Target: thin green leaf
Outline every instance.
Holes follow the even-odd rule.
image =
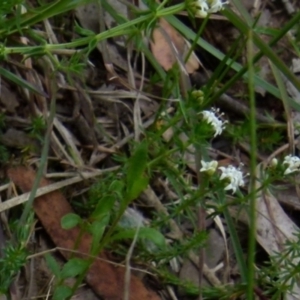
[[[275,52],[275,51],[271,49],[269,45],[264,42],[254,31],[253,33],[253,40],[255,44],[261,51],[266,56],[272,61],[277,68],[281,70],[281,71],[293,84],[296,87],[300,90],[300,83],[298,79]],[[243,34],[247,35],[247,34],[251,28],[244,22],[241,20],[239,16],[230,10],[224,10],[224,14]],[[299,21],[300,19],[300,14],[299,16]]]
[[[232,2],[240,14],[250,27],[252,25],[254,21],[242,2],[243,1],[237,0],[232,0]]]
[[[248,249],[248,262],[247,285],[247,299],[252,299],[254,295],[255,281],[255,273],[254,266],[255,262],[256,244],[256,204],[257,196],[255,181],[256,176],[257,156],[257,138],[256,109],[256,104],[254,84],[254,60],[253,62],[254,54],[254,38],[253,40],[254,33],[251,28],[248,33],[247,46],[247,54],[248,76],[249,74],[248,85],[249,96],[250,114],[249,113],[250,123],[249,133],[250,141],[250,180],[249,189],[250,193],[249,210],[249,226]]]
[[[166,20],[180,32],[190,40],[194,40],[196,36],[194,32],[180,21],[174,16],[167,16]],[[255,85],[261,87],[268,92],[278,98],[280,98],[280,93],[278,89],[273,85],[264,80],[258,76],[254,74],[254,79]],[[201,47],[220,60],[223,60],[225,56],[222,52],[217,49],[200,37],[197,41],[197,44]],[[248,79],[247,71],[247,67],[244,67],[231,59],[226,60],[226,64],[231,65],[232,69],[238,72],[233,78],[237,80],[241,77]],[[270,43],[271,47],[288,31],[291,26],[295,25],[300,17],[300,10],[299,13],[290,20],[282,29],[274,39]],[[214,98],[218,97],[227,90],[230,84],[229,81],[227,85],[226,83],[215,96]],[[300,110],[300,105],[295,102],[292,98],[288,98],[292,107],[296,109]],[[254,61],[256,62],[258,58],[262,57],[263,53],[259,53],[255,56]]]
[[[147,187],[149,183],[149,179],[147,177],[143,177],[143,175],[140,177],[136,178],[136,179],[133,183],[128,190],[125,198],[126,202],[126,203],[130,202],[138,197],[142,191],[144,191]]]
[[[129,158],[128,162],[128,166],[126,179],[129,186],[133,185],[135,181],[138,177],[142,176],[146,168],[147,164],[148,148],[148,144],[145,142],[143,142],[138,145],[134,151],[133,155]]]
[[[239,271],[241,275],[243,282],[246,283],[247,281],[248,275],[248,270],[244,257],[244,253],[240,243],[239,237],[236,230],[235,225],[229,212],[228,208],[226,207],[224,211],[223,211],[230,236],[234,251],[237,262],[239,267]]]
[[[114,180],[109,187],[109,191],[113,192],[113,193],[119,197],[119,199],[121,199],[123,195],[125,187],[125,183],[123,181],[119,180]]]
[[[148,144],[144,141],[138,145],[133,154],[129,159],[128,164],[126,180],[127,185],[126,202],[130,201],[134,199],[146,188],[148,183],[148,179],[145,174],[146,166],[147,168],[148,148]]]
[[[53,256],[47,253],[45,256],[46,263],[48,267],[52,272],[56,279],[60,279],[60,267],[56,260],[55,260]]]
[[[61,224],[62,228],[67,230],[73,228],[78,225],[81,221],[81,220],[80,216],[74,213],[70,213],[62,217],[61,222]]]
[[[53,300],[63,300],[68,299],[71,295],[72,297],[73,292],[71,288],[67,286],[63,285],[61,285],[56,288],[53,296]]]
[[[84,273],[87,268],[89,264],[89,262],[85,260],[78,258],[71,258],[64,266],[61,272],[61,278],[65,279],[75,277],[80,274]]]
[[[91,249],[91,254],[93,255],[97,255],[99,251],[98,251],[101,239],[102,239],[103,235],[108,224],[110,219],[109,215],[105,215],[107,216],[103,216],[100,220],[95,220],[89,227],[89,231],[92,235],[93,237]]]
[[[94,219],[101,220],[102,217],[110,213],[112,210],[116,201],[117,200],[115,195],[108,195],[99,199],[98,203],[97,203],[96,207],[91,216]]]
[[[281,99],[283,103],[284,108],[287,116],[289,115],[290,109],[289,103],[290,103],[288,99],[289,98],[287,93],[285,85],[283,81],[282,76],[280,72],[276,67],[271,61],[269,61],[270,65],[276,81],[278,87],[281,95]]]
[[[166,243],[165,238],[159,231],[153,228],[145,227],[140,227],[139,230],[138,235],[138,239],[143,239],[146,241],[150,241],[154,243],[157,246],[161,248],[165,248],[166,247]],[[120,231],[112,236],[112,240],[115,241],[128,239],[132,239],[136,236],[137,228],[121,228]]]
[[[42,95],[44,97],[48,98],[48,96],[45,92],[41,90],[37,87],[33,85],[27,81],[19,77],[7,70],[1,67],[0,68],[0,75],[1,75],[5,78],[21,87],[25,88],[32,92]]]
[[[71,10],[89,1],[85,0],[58,0],[58,1],[45,4],[39,7],[32,9],[30,9],[27,13],[19,15],[18,21],[14,18],[7,20],[5,28],[0,30],[0,36],[5,36],[10,35],[26,27],[29,27],[40,22],[44,20]]]

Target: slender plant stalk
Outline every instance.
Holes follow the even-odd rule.
[[[252,300],[253,299],[255,284],[254,271],[255,257],[256,235],[256,193],[255,188],[256,176],[257,154],[256,155],[257,147],[257,141],[256,132],[257,128],[255,115],[256,115],[255,91],[254,88],[254,66],[253,59],[254,55],[253,36],[253,31],[250,29],[249,31],[247,45],[248,75],[249,73],[248,82],[249,97],[250,111],[250,144],[251,148],[250,157],[250,195],[249,216],[250,222],[249,226],[249,230],[248,261],[248,270],[247,293],[247,300]]]
[[[50,113],[48,119],[48,124],[41,155],[40,163],[35,180],[34,181],[30,195],[28,200],[26,204],[20,220],[19,226],[22,227],[25,223],[32,208],[33,202],[41,180],[43,176],[44,169],[46,165],[48,157],[49,147],[53,121],[55,116],[56,106],[57,87],[55,81],[55,76],[52,77],[51,84],[51,90],[52,96],[51,94]]]
[[[247,79],[248,76],[247,71],[247,66],[243,66],[229,58],[226,63],[231,65],[231,68],[237,72],[237,73],[220,88],[217,93],[215,93],[211,99],[212,102],[216,101],[220,96],[224,93],[239,79],[243,77]],[[274,46],[292,27],[299,23],[300,17],[300,10],[296,15],[292,17],[282,29],[273,37],[268,45],[270,47]],[[175,17],[176,16],[169,16],[165,17],[167,21],[186,37],[191,40],[194,40],[196,35],[193,31]],[[278,90],[278,88],[261,78],[255,74],[254,79],[256,85],[261,87],[271,94],[280,99],[280,93]],[[198,46],[199,46],[220,60],[224,60],[225,55],[217,49],[200,37],[197,41]],[[288,99],[292,107],[299,110],[300,109],[300,105],[293,100],[290,96]],[[254,62],[256,62],[265,54],[261,50],[254,56]],[[228,10],[224,9],[223,13],[230,21],[230,15],[226,15]]]
[[[290,19],[288,23],[284,26],[276,36],[272,38],[268,45],[268,47],[272,47],[273,46],[294,26],[298,23],[299,23],[300,17],[300,10],[294,17]],[[224,85],[214,96],[212,102],[215,98],[216,99],[230,87],[235,82],[243,76],[245,76],[248,70],[247,66],[238,69],[236,67],[235,70],[239,71],[227,82]],[[255,63],[259,61],[264,55],[264,53],[261,49],[253,58],[253,62]],[[268,84],[264,87],[269,92],[275,96],[280,98],[280,93],[276,94],[273,91],[273,89],[268,88],[269,84],[267,83]],[[230,17],[233,13],[226,11],[228,10],[224,10],[224,14],[230,19]],[[291,103],[295,106],[299,108],[299,105],[294,101],[290,98]],[[255,83],[256,85],[257,83],[257,79]]]
[[[202,158],[202,154],[205,150],[203,146],[196,142],[194,143],[195,153],[194,158],[195,156],[195,162],[197,179],[199,192],[200,195],[203,194],[203,189],[205,188],[204,179],[200,171],[200,162]],[[198,274],[199,289],[199,293],[198,300],[202,300],[203,298],[202,292],[203,278],[203,273],[205,254],[204,249],[202,246],[199,251]],[[189,77],[181,71],[180,74],[180,84],[182,96],[187,99],[188,95],[188,91],[192,90],[192,86]],[[198,207],[197,211],[197,215],[198,231],[200,232],[205,230],[205,220],[206,214],[201,202]],[[192,129],[197,128],[197,112],[193,109],[190,114],[191,125]]]
[[[48,52],[55,53],[55,50],[66,49],[73,49],[79,47],[85,46],[89,44],[94,42],[96,46],[96,44],[102,40],[114,37],[132,34],[134,30],[141,31],[137,28],[134,28],[134,26],[144,23],[146,24],[154,19],[162,17],[182,11],[184,8],[184,4],[179,4],[169,8],[165,8],[159,11],[156,11],[155,14],[150,11],[146,14],[140,16],[132,20],[127,20],[126,22],[119,25],[108,30],[92,36],[80,38],[74,41],[68,43],[54,44],[47,44],[40,46],[16,47],[4,47],[1,50],[2,54],[5,55],[16,53],[25,54],[29,54],[36,51],[42,53],[46,53]]]

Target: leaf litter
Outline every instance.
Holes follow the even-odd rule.
[[[74,256],[83,257],[88,255],[92,240],[91,235],[83,234],[78,245],[74,247],[80,233],[79,226],[67,231],[61,228],[60,218],[73,211],[67,199],[76,185],[89,188],[92,182],[87,180],[119,168],[111,159],[112,154],[127,151],[128,143],[142,140],[144,130],[151,126],[157,126],[156,117],[162,102],[155,94],[147,91],[149,80],[147,72],[139,70],[134,63],[136,53],[131,51],[129,59],[127,46],[123,37],[98,44],[97,58],[91,68],[96,71],[91,73],[100,77],[101,86],[93,87],[90,73],[85,74],[84,82],[74,80],[71,86],[67,85],[63,71],[57,74],[57,106],[52,127],[50,142],[51,154],[48,159],[44,177],[55,176],[56,182],[52,183],[46,178],[42,178],[33,207],[42,227],[54,243],[46,250],[51,251],[51,247],[59,251],[66,261]],[[1,111],[5,116],[7,130],[1,134],[0,140],[2,144],[15,152],[14,162],[8,165],[6,174],[1,175],[9,180],[25,194],[13,198],[12,193],[7,193],[9,199],[0,203],[0,211],[5,212],[27,201],[36,175],[34,168],[38,167],[39,141],[32,137],[28,130],[32,117],[49,116],[48,97],[55,91],[50,85],[49,69],[53,67],[45,57],[34,61],[30,59],[25,60],[26,71],[13,65],[7,65],[9,71],[24,79],[41,93],[34,95],[25,88],[13,90],[13,83],[3,80],[1,92]],[[129,299],[179,299],[187,297],[186,293],[166,286],[155,289],[144,280],[140,279],[142,272],[138,275],[125,273],[131,268],[132,253],[126,257],[126,266],[114,262],[114,256],[107,250],[103,250],[89,268],[85,281],[97,295],[109,300],[122,299],[126,287]],[[257,195],[257,241],[269,255],[282,251],[286,241],[294,239],[298,227],[282,206],[297,210],[298,204],[275,197],[270,191],[262,189]],[[163,69],[169,70],[177,63],[184,74],[192,74],[213,66],[207,53],[200,53],[201,61],[193,50],[186,63],[186,56],[191,46],[181,34],[161,17],[148,42],[154,58]],[[236,262],[228,259],[232,254],[232,246],[227,244],[225,233],[227,229],[223,218],[217,217],[217,226],[207,220],[208,241],[203,271],[206,286],[220,286],[231,281],[230,272]],[[170,243],[182,242],[191,229],[192,223],[182,223],[171,215],[168,206],[172,202],[180,201],[180,196],[168,181],[159,176],[142,193],[137,202],[137,207],[145,206],[153,212],[164,215],[168,219],[169,232],[164,231],[166,241]],[[76,8],[77,18],[83,28],[98,32],[115,26],[102,7],[95,4]],[[187,257],[174,256],[169,265],[173,273],[184,281],[188,280],[198,286],[199,258],[197,251],[189,251]],[[225,165],[241,160],[245,163],[250,147],[240,145],[231,145],[222,140],[213,145],[209,155]],[[237,99],[239,94],[246,93],[246,87],[241,84],[232,88],[229,94],[237,96],[222,95],[218,102],[232,117],[233,122],[249,113],[248,106],[243,100]],[[209,23],[204,35],[211,44],[222,45],[221,49],[230,48],[231,41],[224,39],[224,33],[230,34],[232,40],[236,37],[233,29],[227,23],[223,32],[216,28],[224,26],[224,20],[214,20]],[[270,15],[272,7],[264,8],[265,3],[260,3],[263,10],[260,26],[266,26],[271,22],[276,27],[283,23],[282,17]],[[184,154],[190,178],[196,172],[193,147],[189,147]],[[272,105],[260,105],[256,117],[259,122],[274,123],[263,111],[267,109],[271,111],[278,109]],[[48,20],[45,23],[45,32],[52,35],[52,43],[58,43],[60,38]],[[272,82],[267,63],[263,60],[259,66],[264,79]],[[36,272],[46,274],[48,288],[51,292],[50,275],[49,270],[45,267],[43,272],[42,261],[36,267]],[[170,128],[168,133],[164,132],[162,136],[166,143],[171,141],[176,128]],[[242,1],[251,13],[259,9],[246,1]],[[120,15],[130,18],[125,5],[121,5]],[[256,91],[264,100],[271,97],[262,89]],[[174,113],[172,103],[177,99],[169,99],[167,112]],[[284,1],[287,12],[292,12],[294,8],[288,1]],[[27,148],[24,155],[19,152],[20,148],[24,149],[26,145],[34,146],[35,151]],[[31,296],[38,296],[40,286],[36,286]],[[99,23],[99,15],[104,16],[105,27]],[[247,222],[247,218],[243,219],[242,214],[236,213],[238,220]],[[158,84],[155,89],[160,97],[162,86]],[[259,173],[260,165],[258,165],[257,187],[260,188]],[[287,299],[297,299],[298,296],[287,294]],[[288,64],[289,53],[284,53],[283,57]],[[266,153],[259,153],[258,157],[267,159]],[[289,83],[287,81],[288,93],[293,93]],[[292,292],[299,295],[297,284]],[[29,41],[23,38],[19,41],[26,45]],[[60,176],[70,176],[70,179],[60,180]],[[8,185],[3,185],[2,191],[8,191]],[[298,198],[297,193],[292,189],[293,198]],[[157,277],[152,276],[155,283],[159,287]],[[182,134],[181,139],[183,143],[188,139]],[[142,216],[144,223],[152,221]],[[65,197],[61,190],[66,187]],[[59,173],[48,172],[53,169]],[[100,71],[105,69],[104,76]],[[281,123],[285,122],[279,117]]]

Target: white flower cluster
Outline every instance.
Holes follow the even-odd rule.
[[[227,1],[222,2],[222,0],[196,0],[195,5],[197,8],[197,12],[196,14],[200,17],[204,18],[210,13],[215,13],[223,9],[225,4],[226,4],[229,2]]]
[[[212,111],[208,111],[206,110],[201,112],[202,116],[203,114],[203,119],[209,124],[212,126],[215,132],[214,137],[221,134],[225,127],[225,125],[227,122],[228,121],[223,121],[221,118],[223,114],[223,113],[220,114],[218,109],[212,109]]]
[[[297,171],[300,171],[300,158],[296,156],[289,155],[285,157],[284,160],[283,164],[286,165],[287,165],[287,167],[284,173],[284,175],[289,175],[287,174],[293,173]]]
[[[228,181],[228,184],[225,188],[225,190],[231,190],[234,194],[238,188],[239,187],[244,186],[245,183],[243,178],[244,178],[242,171],[238,168],[235,167],[231,165],[230,165],[226,167],[219,167],[219,169],[222,173],[220,177],[220,180],[224,180],[224,179]],[[211,175],[216,171],[218,165],[217,161],[214,160],[210,162],[201,161],[202,167],[199,172],[205,172]]]
[[[222,172],[222,174],[220,178],[221,180],[225,179],[229,181],[229,183],[225,188],[225,190],[232,190],[233,193],[235,193],[238,187],[244,186],[245,183],[243,179],[243,174],[240,168],[236,168],[233,166],[230,165],[226,167],[219,167],[219,168]]]
[[[225,188],[226,191],[231,189],[235,193],[239,186],[244,186],[243,174],[240,168],[236,168],[230,165],[226,167],[219,167],[219,169],[222,173],[219,180],[226,180],[228,183]],[[203,120],[212,126],[214,130],[214,137],[221,134],[223,131],[227,122],[222,120],[223,113],[219,113],[219,109],[213,109],[210,111],[206,110],[201,112],[202,116],[203,116]],[[199,172],[204,172],[211,176],[213,174],[214,174],[218,166],[218,162],[214,160],[209,162],[201,160],[202,167]]]

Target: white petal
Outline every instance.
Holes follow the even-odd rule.
[[[215,172],[218,165],[218,162],[214,160],[209,162],[204,162],[206,161],[201,160],[202,169],[201,167],[200,172],[207,172],[211,175]]]

